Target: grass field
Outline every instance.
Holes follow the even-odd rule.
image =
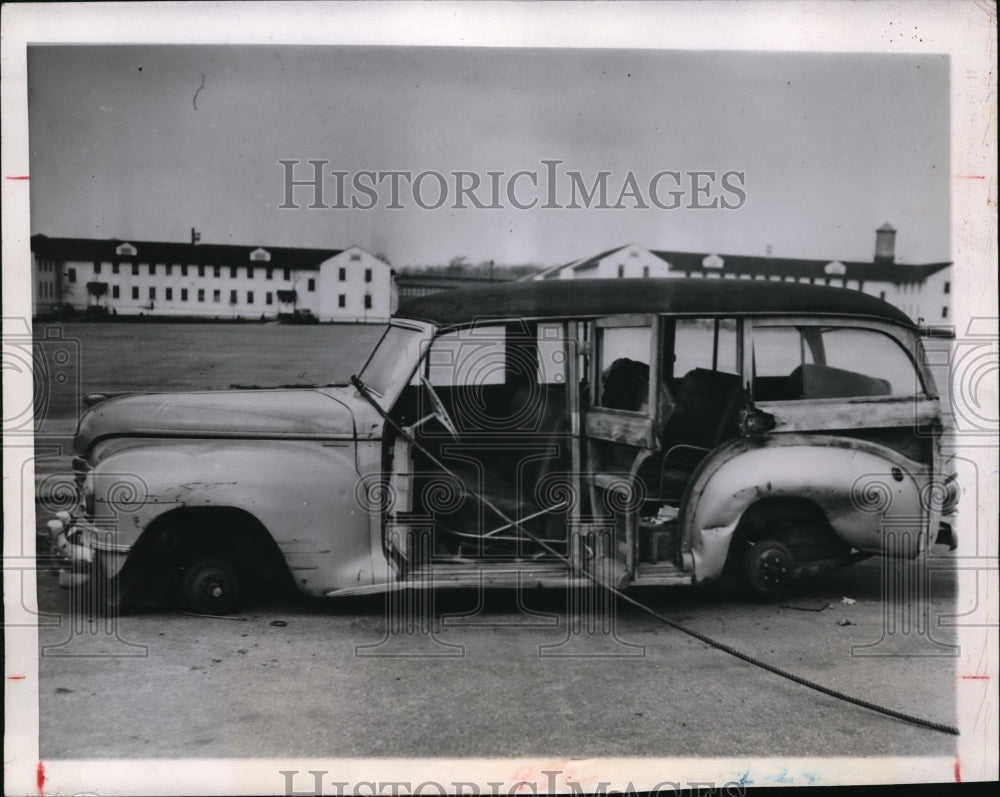
[[[35,324],[35,341],[44,341],[35,356],[42,372],[35,394],[36,409],[44,431],[47,423],[59,425],[67,419],[76,420],[82,397],[92,391],[118,391],[226,389],[233,384],[267,386],[344,382],[361,368],[384,328],[380,325],[328,325],[298,326],[274,324],[131,324],[73,323],[65,324]],[[57,358],[56,351],[62,350],[66,354]]]

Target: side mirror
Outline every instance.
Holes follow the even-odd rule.
[[[776,426],[776,420],[774,416],[753,407],[742,410],[739,425],[742,436],[758,436],[773,430]]]

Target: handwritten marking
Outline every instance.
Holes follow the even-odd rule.
[[[970,175],[960,174],[956,175],[956,179],[985,180],[985,175]]]
[[[44,795],[44,786],[46,778],[44,766],[43,762],[39,761],[36,771],[36,784],[38,793],[40,796]]]
[[[954,779],[956,783],[961,782],[960,758],[956,755],[954,766]]]
[[[23,680],[27,677],[24,675],[11,675],[7,676],[8,680]]]
[[[962,675],[961,678],[967,680],[989,680],[991,676],[987,675]]]
[[[9,175],[5,177],[7,180],[22,181],[29,181],[29,175]]]

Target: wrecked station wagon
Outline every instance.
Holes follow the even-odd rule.
[[[532,282],[448,292],[411,300],[400,309],[352,384],[327,387],[92,396],[76,430],[74,466],[80,506],[48,523],[53,546],[68,559],[63,585],[99,584],[112,606],[140,587],[199,612],[222,613],[235,608],[253,578],[280,575],[311,596],[343,596],[406,588],[559,586],[597,582],[609,586],[698,584],[736,573],[756,594],[778,594],[803,575],[875,555],[914,559],[936,542],[956,544],[943,518],[955,505],[955,483],[942,475],[939,401],[915,325],[900,310],[874,297],[837,288],[782,283],[677,279],[671,280]]]

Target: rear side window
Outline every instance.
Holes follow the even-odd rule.
[[[920,378],[909,356],[895,339],[879,331],[850,327],[825,327],[805,326],[772,327],[754,327],[753,338],[754,399],[760,401],[847,398],[914,395],[923,391]]]

